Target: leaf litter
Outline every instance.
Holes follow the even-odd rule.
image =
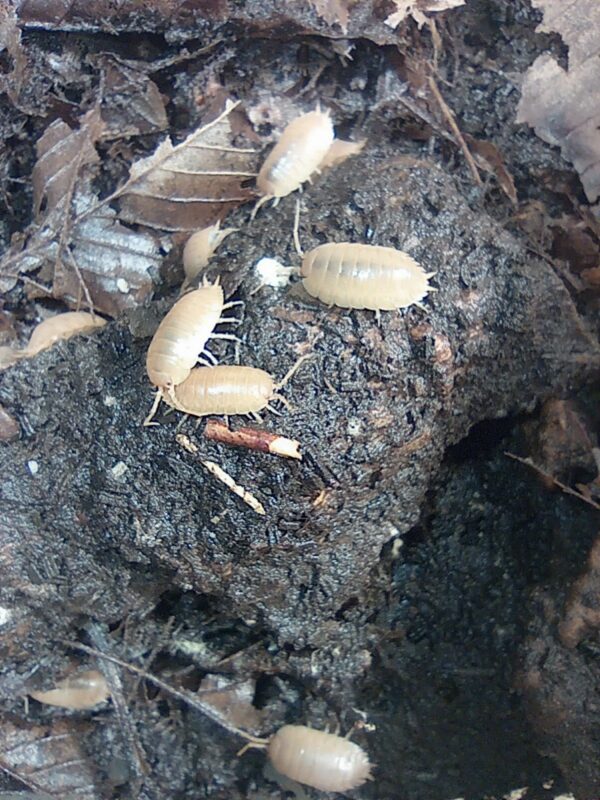
[[[52,123],[37,143],[38,158],[33,171],[34,210],[36,219],[25,245],[18,241],[6,254],[0,263],[0,290],[9,291],[22,273],[40,270],[37,279],[46,281],[52,286],[52,295],[78,308],[82,303],[93,309],[113,316],[142,302],[153,291],[150,270],[159,268],[162,258],[159,247],[161,232],[191,231],[222,218],[228,211],[255,195],[241,185],[254,175],[254,150],[232,148],[229,114],[239,104],[227,101],[223,112],[175,146],[167,137],[150,156],[135,161],[131,166],[128,179],[107,197],[101,200],[93,185],[99,162],[96,145],[105,132],[105,124],[97,107],[83,116],[77,131],[60,119]]]
[[[588,200],[593,204],[600,196],[600,60],[597,55],[600,50],[600,4],[595,0],[576,0],[567,4],[562,0],[532,0],[534,6],[544,11],[544,20],[537,30],[543,32],[558,32],[569,49],[568,70],[563,69],[550,54],[544,53],[537,58],[525,75],[516,122],[530,124],[541,139],[560,148],[564,157],[573,163],[578,173]]]

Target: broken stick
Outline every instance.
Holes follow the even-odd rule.
[[[239,497],[258,514],[265,515],[266,513],[264,506],[249,492],[241,486],[224,470],[219,465],[212,461],[199,458],[201,464],[215,477],[223,483],[235,494]],[[199,448],[184,434],[176,434],[176,441],[186,450],[192,454],[198,456]]]
[[[263,430],[247,427],[243,427],[232,431],[223,421],[216,419],[208,419],[204,432],[205,438],[232,446],[238,446],[283,457],[301,460],[302,456],[299,450],[299,441]]]

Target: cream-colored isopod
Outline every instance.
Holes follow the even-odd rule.
[[[305,290],[311,295],[326,304],[347,308],[381,311],[398,309],[421,303],[432,289],[428,280],[436,273],[428,273],[409,255],[393,248],[356,243],[328,243],[315,248],[304,255],[300,272]]]
[[[216,284],[207,284],[186,294],[177,301],[161,322],[149,346],[146,362],[147,373],[150,380],[158,390],[152,409],[143,424],[149,426],[160,401],[172,395],[174,387],[184,382],[188,377],[197,361],[204,355],[215,363],[215,359],[204,347],[211,336],[221,338],[236,338],[229,334],[214,334],[213,330],[218,323],[226,321],[221,317],[222,311],[234,304],[224,304],[223,292],[221,286]]]
[[[326,792],[342,792],[351,790],[361,785],[371,778],[371,766],[367,753],[360,747],[346,738],[300,725],[285,725],[274,734],[269,741],[267,752],[270,760],[277,771],[293,780]]]
[[[257,177],[257,188],[263,196],[255,206],[254,215],[260,206],[274,197],[276,201],[300,188],[319,168],[334,141],[334,129],[329,113],[316,110],[300,116],[290,122],[264,163]]]
[[[193,233],[185,244],[182,255],[184,271],[186,278],[185,284],[188,284],[195,279],[202,269],[207,266],[211,257],[226,237],[239,229],[233,228],[220,229],[220,220],[216,223]]]
[[[30,696],[39,702],[44,704],[76,710],[90,709],[107,700],[110,694],[106,679],[99,671],[91,670],[74,674],[58,682],[54,689],[43,691],[29,691]]]

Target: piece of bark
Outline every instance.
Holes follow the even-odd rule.
[[[232,431],[225,423],[217,419],[209,418],[204,429],[204,434],[207,439],[220,442],[231,446],[242,447],[283,457],[301,460],[302,456],[299,450],[300,443],[281,435],[272,433],[263,429],[244,427]]]

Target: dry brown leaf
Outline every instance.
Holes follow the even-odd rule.
[[[141,70],[106,56],[100,63],[105,71],[105,86],[102,101],[102,118],[105,124],[103,138],[117,138],[152,133],[165,130],[169,125],[162,96],[156,84]]]
[[[560,147],[564,157],[574,164],[590,202],[595,202],[600,195],[600,57],[600,3],[596,0],[575,0],[565,4],[564,0],[533,0],[533,5],[544,11],[544,21],[537,30],[558,32],[569,47],[569,64],[567,72],[547,53],[539,56],[526,73],[517,114],[517,122],[530,124],[544,141]]]
[[[309,3],[320,17],[330,26],[338,24],[345,35],[348,29],[349,15],[348,0],[309,0]]]
[[[476,139],[467,133],[463,134],[470,150],[474,157],[478,167],[495,175],[500,187],[515,206],[517,205],[517,194],[515,184],[512,176],[506,167],[500,151],[494,143],[489,141]]]
[[[5,50],[13,60],[12,70],[8,73],[0,76],[0,90],[5,91],[13,102],[17,102],[27,63],[26,54],[21,42],[21,34],[14,5],[10,0],[0,0],[0,53]]]
[[[259,730],[262,719],[262,714],[253,704],[256,688],[255,681],[251,679],[242,681],[222,675],[209,675],[200,682],[199,690],[202,695],[202,702],[212,708],[216,715],[229,725],[250,732]]]
[[[49,724],[25,726],[5,719],[2,724],[2,742],[0,746],[0,765],[19,778],[29,789],[63,799],[76,797],[80,800],[95,800],[99,795],[96,788],[96,780],[93,768],[84,749],[84,738],[92,733],[90,723],[68,719],[57,720]]]
[[[62,119],[55,120],[44,132],[36,144],[37,160],[32,172],[32,177],[35,217],[40,220],[42,203],[46,200],[45,213],[49,213],[60,205],[69,205],[77,177],[84,166],[98,163],[99,159],[95,146],[102,132],[103,125],[98,108],[94,108],[84,116],[79,129],[74,132]]]
[[[227,102],[225,111],[214,120],[191,134],[176,147],[167,138],[151,156],[137,161],[131,166],[129,179],[111,195],[100,200],[92,188],[92,170],[99,161],[94,145],[104,130],[97,108],[85,115],[78,130],[74,131],[62,121],[54,122],[39,140],[39,158],[33,173],[34,195],[38,226],[31,231],[25,247],[17,243],[0,263],[0,289],[9,290],[19,274],[42,268],[37,278],[51,283],[53,295],[77,307],[82,304],[111,315],[141,302],[151,291],[152,285],[148,270],[160,264],[158,243],[149,231],[131,229],[121,224],[121,219],[168,231],[190,231],[221,218],[226,211],[253,196],[253,192],[240,186],[243,181],[253,175],[254,151],[231,148],[228,115],[237,104]],[[115,211],[111,203],[122,202],[121,213]]]
[[[412,16],[420,29],[427,21],[427,13],[438,12],[458,7],[464,5],[467,0],[394,0],[397,10],[385,19],[385,24],[392,28],[396,28],[408,15]]]
[[[255,176],[254,150],[232,148],[228,114],[239,104],[228,101],[224,112],[213,121],[196,130],[178,145],[173,145],[170,138],[165,139],[151,156],[136,161],[131,167],[129,180],[116,194],[121,200],[120,219],[167,231],[192,231],[208,226],[237,206],[255,196],[253,191],[242,187],[242,183]]]

